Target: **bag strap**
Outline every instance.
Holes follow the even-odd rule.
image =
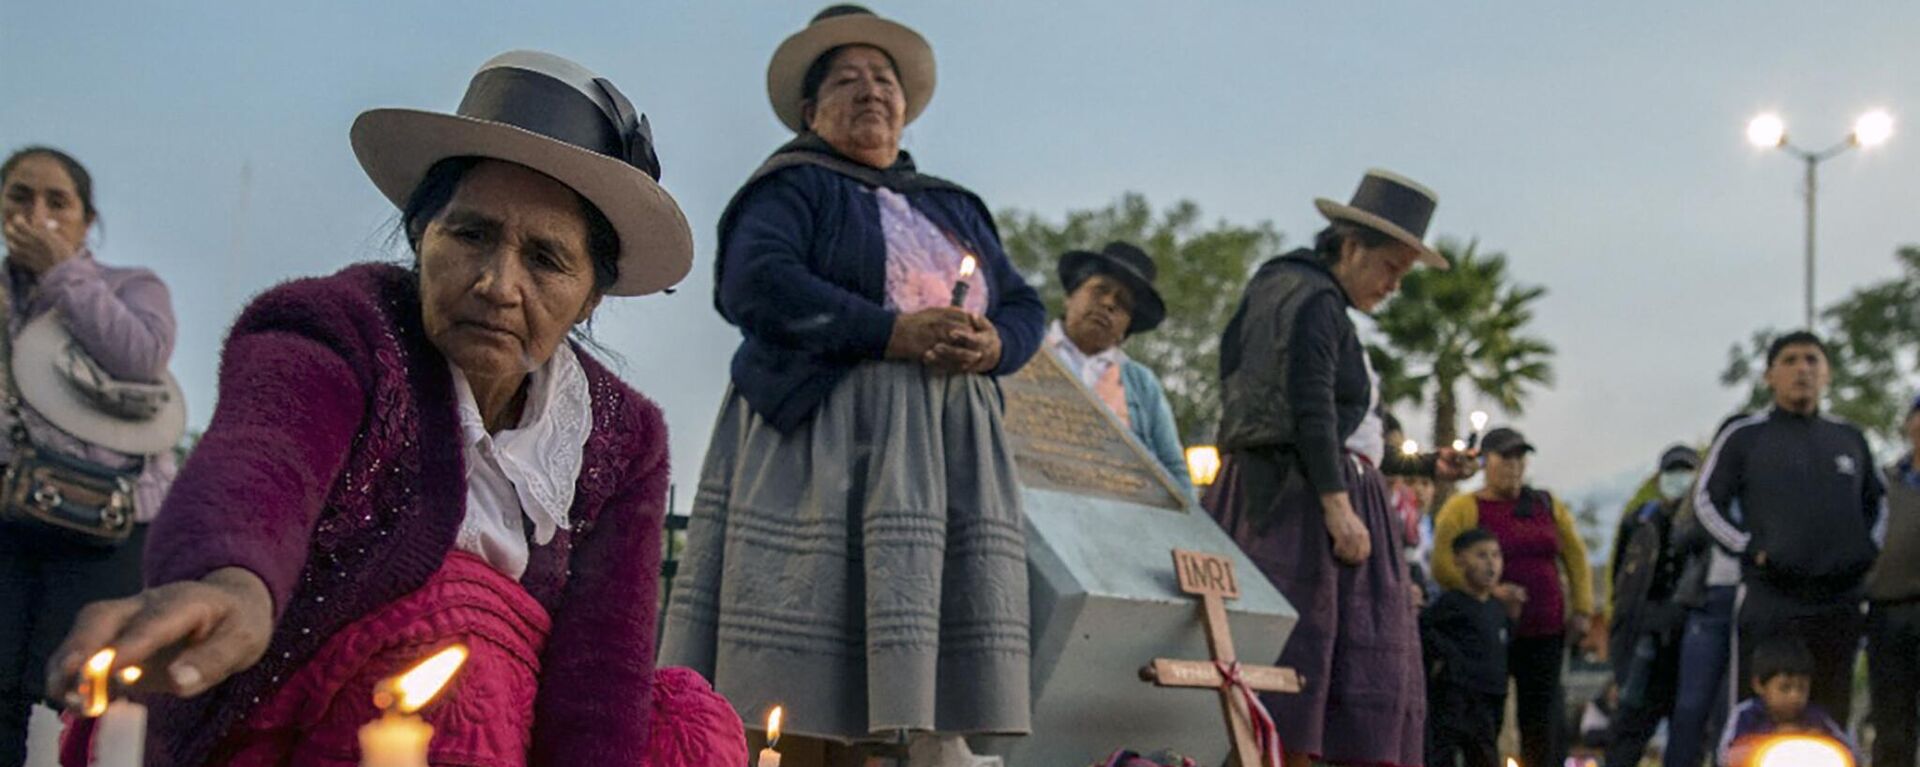
[[[13,371],[13,355],[12,338],[14,319],[12,274],[0,274],[0,377],[5,379],[5,411],[12,422],[7,439],[17,448],[31,446],[31,440],[22,411],[22,400]],[[0,269],[11,268],[0,263]]]

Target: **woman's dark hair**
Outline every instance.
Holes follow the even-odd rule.
[[[802,84],[803,100],[810,101],[815,99],[834,61],[838,55],[849,48],[858,46],[874,48],[882,53],[898,76],[899,66],[889,52],[876,46],[853,43],[833,47],[815,59],[806,72]]]
[[[14,151],[0,166],[0,183],[4,183],[22,161],[33,156],[46,156],[61,164],[73,181],[77,195],[82,203],[84,213],[89,225],[98,221],[98,213],[94,203],[92,179],[85,167],[69,154],[49,146],[33,145]]]
[[[1345,243],[1351,240],[1364,247],[1371,248],[1381,247],[1394,242],[1394,238],[1377,230],[1359,224],[1343,221],[1335,221],[1318,232],[1315,237],[1313,251],[1320,262],[1325,266],[1332,267],[1338,263]]]
[[[401,223],[409,245],[417,260],[420,241],[428,224],[443,211],[454,195],[465,175],[485,158],[467,156],[443,159],[433,165],[411,195],[401,214]],[[594,271],[595,291],[605,293],[619,278],[618,264],[620,245],[618,233],[597,206],[575,193],[587,222],[589,254]]]

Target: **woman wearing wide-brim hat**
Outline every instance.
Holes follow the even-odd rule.
[[[917,32],[856,5],[830,6],[779,46],[768,68],[769,98],[780,121],[800,135],[776,151],[739,191],[720,219],[715,299],[719,312],[744,335],[702,472],[683,558],[670,600],[662,658],[703,672],[754,723],[775,703],[786,704],[785,733],[837,743],[850,761],[910,732],[922,743],[957,745],[961,735],[1025,733],[1030,727],[1025,529],[995,378],[1019,370],[1040,347],[1045,308],[1004,254],[987,206],[965,187],[921,173],[900,146],[901,130],[929,103],[935,84],[932,50]]]
[[[1106,244],[1100,251],[1071,250],[1060,257],[1057,272],[1065,293],[1063,317],[1050,325],[1046,341],[1047,349],[1099,398],[1191,498],[1193,490],[1172,409],[1156,373],[1130,357],[1119,347],[1126,339],[1155,330],[1166,317],[1166,305],[1156,286],[1157,268],[1151,256],[1131,243],[1117,241]]]
[[[1376,170],[1366,173],[1349,203],[1320,199],[1314,204],[1329,222],[1310,249],[1298,249],[1259,267],[1222,339],[1223,414],[1219,436],[1223,467],[1203,503],[1299,612],[1299,620],[1278,662],[1301,672],[1306,682],[1300,694],[1267,696],[1290,766],[1317,760],[1333,764],[1416,765],[1424,763],[1425,690],[1413,592],[1382,475],[1421,474],[1456,480],[1473,470],[1450,450],[1413,458],[1385,448],[1379,387],[1347,310],[1371,311],[1398,289],[1401,278],[1418,263],[1445,270],[1448,262],[1423,241],[1437,199],[1430,190],[1397,174]]]
[[[104,646],[118,649],[115,666],[147,666],[136,688],[151,693],[148,765],[354,764],[378,681],[457,641],[471,653],[449,688],[420,714],[435,728],[427,760],[460,765],[744,764],[748,756],[739,719],[697,676],[683,669],[656,669],[652,652],[668,471],[666,431],[660,409],[609,372],[578,340],[603,298],[659,293],[685,277],[692,262],[691,233],[675,200],[663,189],[649,125],[613,84],[563,57],[521,50],[490,59],[474,76],[457,113],[378,108],[359,115],[350,134],[355,153],[374,186],[399,209],[412,264],[371,263],[273,288],[243,310],[223,349],[218,409],[171,492],[150,536],[145,592],[91,607],[68,638],[49,682],[54,694],[71,693],[80,662]]]

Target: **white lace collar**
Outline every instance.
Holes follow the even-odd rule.
[[[464,372],[451,364],[460,417],[463,446],[470,451],[489,452],[505,478],[512,485],[525,517],[534,524],[533,543],[545,545],[567,521],[592,424],[590,393],[586,375],[570,345],[561,344],[547,364],[533,372],[520,423],[514,428],[489,435]],[[487,465],[476,466],[470,461],[466,471],[491,470]]]

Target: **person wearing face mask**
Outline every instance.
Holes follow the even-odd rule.
[[[1831,377],[1825,344],[1812,333],[1796,332],[1777,338],[1769,347],[1764,378],[1774,396],[1774,407],[1731,424],[1717,439],[1704,464],[1695,504],[1698,519],[1720,548],[1740,558],[1743,574],[1736,610],[1737,679],[1748,679],[1747,665],[1754,642],[1777,636],[1799,637],[1813,653],[1812,698],[1843,722],[1850,720],[1855,659],[1866,622],[1862,610],[1865,580],[1877,557],[1887,491],[1865,435],[1857,427],[1822,412],[1821,401]]]
[[[1153,282],[1158,271],[1150,255],[1128,242],[1111,242],[1099,252],[1071,251],[1061,257],[1057,271],[1066,294],[1063,319],[1051,324],[1045,342],[1048,350],[1100,399],[1167,472],[1184,494],[1191,498],[1194,493],[1171,408],[1158,377],[1149,368],[1129,358],[1119,344],[1136,334],[1152,331],[1165,318],[1165,305]]]
[[[1401,278],[1418,263],[1445,270],[1447,261],[1422,241],[1437,200],[1431,191],[1397,174],[1374,169],[1365,175],[1349,204],[1320,198],[1315,204],[1331,224],[1317,235],[1314,245],[1271,260],[1259,267],[1221,341],[1223,414],[1218,437],[1223,467],[1202,503],[1299,613],[1298,622],[1278,661],[1306,677],[1301,693],[1266,697],[1291,766],[1317,761],[1334,764],[1415,765],[1424,762],[1424,685],[1412,585],[1383,474],[1426,474],[1454,480],[1473,472],[1452,450],[1412,457],[1386,447],[1377,382],[1348,311],[1370,312],[1398,290]]]
[[[1495,428],[1481,440],[1486,482],[1480,491],[1455,496],[1444,505],[1436,518],[1433,563],[1434,578],[1445,588],[1458,588],[1465,580],[1450,548],[1452,540],[1465,530],[1480,527],[1491,531],[1500,542],[1506,559],[1505,579],[1495,596],[1506,602],[1520,602],[1521,611],[1508,652],[1508,667],[1516,687],[1517,722],[1522,744],[1523,765],[1558,765],[1565,759],[1563,670],[1569,647],[1581,641],[1593,611],[1592,580],[1586,549],[1569,508],[1552,494],[1529,486],[1525,477],[1534,445],[1512,428]]]
[[[1685,620],[1685,608],[1673,599],[1686,559],[1674,544],[1673,523],[1681,504],[1693,485],[1700,461],[1697,450],[1676,444],[1660,454],[1656,483],[1659,497],[1623,514],[1610,558],[1612,617],[1609,649],[1621,695],[1611,741],[1605,753],[1608,767],[1630,767],[1638,764],[1659,723],[1673,714],[1679,673],[1681,631]]]

